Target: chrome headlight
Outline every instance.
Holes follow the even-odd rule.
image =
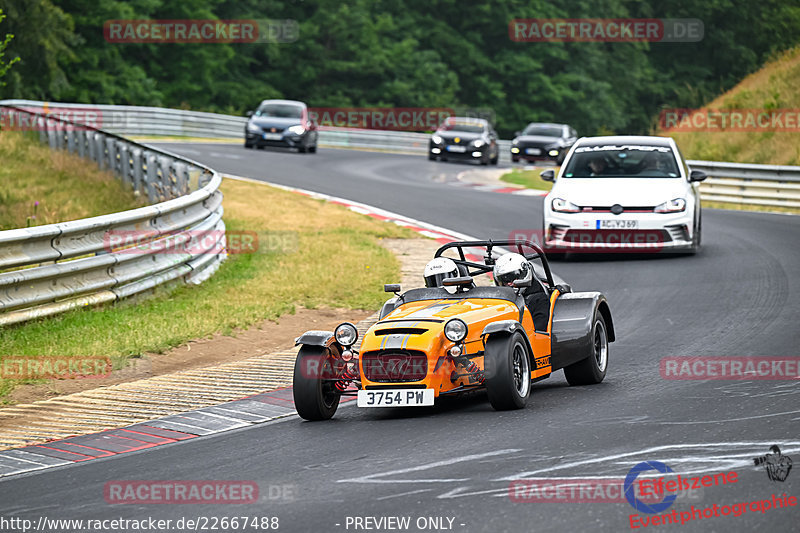
[[[261,131],[261,129],[260,127],[256,125],[251,123],[247,123],[247,130],[250,132],[256,133]]]
[[[431,140],[434,144],[442,144],[443,140],[439,135],[434,135],[436,134],[432,135]]]
[[[468,328],[466,324],[463,320],[455,318],[448,321],[444,327],[444,333],[446,338],[452,342],[457,343],[462,342],[466,337],[468,332]]]
[[[486,144],[485,141],[481,140],[482,139],[473,140],[471,144],[476,148],[479,148],[485,145]]]
[[[551,205],[553,211],[559,212],[576,213],[580,211],[580,208],[574,204],[564,199],[560,198],[553,198]]]
[[[303,126],[299,125],[295,125],[288,128],[287,129],[288,132],[293,134],[296,135],[300,135],[304,134],[306,130]]]
[[[682,198],[675,198],[675,199],[665,202],[659,205],[654,208],[654,212],[661,213],[681,212],[685,210],[686,206],[686,201]]]
[[[358,338],[358,333],[356,328],[352,323],[346,322],[341,324],[335,329],[334,336],[337,342],[344,347],[349,347],[355,344]]]

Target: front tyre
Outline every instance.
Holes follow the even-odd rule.
[[[337,410],[341,395],[336,391],[334,380],[325,378],[333,378],[335,373],[332,364],[332,357],[329,349],[324,347],[303,345],[300,350],[295,363],[293,382],[293,398],[298,414],[303,418],[310,421],[327,420],[331,418]]]
[[[518,331],[509,336],[493,336],[488,339],[485,348],[485,370],[487,394],[492,407],[496,410],[508,410],[524,408],[530,395],[531,390],[530,363],[524,339]]]
[[[571,386],[597,384],[602,382],[606,374],[607,369],[609,348],[606,324],[601,314],[597,310],[591,332],[592,340],[590,354],[584,359],[564,368],[565,377]]]

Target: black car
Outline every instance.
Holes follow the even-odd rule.
[[[271,146],[296,148],[301,153],[307,152],[316,153],[317,149],[318,129],[317,124],[310,118],[307,106],[303,102],[288,100],[263,100],[256,111],[246,113],[249,118],[245,128],[245,148]]]
[[[444,122],[430,138],[428,159],[433,160],[440,159],[444,161],[451,159],[461,159],[477,161],[484,165],[491,164],[498,164],[499,152],[496,133],[488,122],[483,119],[451,117]]]
[[[531,123],[521,132],[516,132],[515,137],[512,141],[511,152],[512,161],[517,162],[521,159],[529,161],[537,161],[547,160],[554,161],[560,165],[563,161],[567,153],[577,139],[577,132],[567,124],[541,123]]]

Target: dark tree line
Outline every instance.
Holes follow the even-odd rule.
[[[784,1],[697,0],[518,0],[483,2],[467,0],[179,0],[0,0],[7,19],[0,23],[0,35],[15,34],[6,51],[6,58],[22,58],[6,73],[0,97],[82,102],[167,106],[241,114],[263,98],[280,97],[304,100],[313,106],[473,107],[494,109],[499,132],[505,136],[532,120],[569,122],[585,135],[601,132],[640,133],[649,131],[662,107],[694,107],[702,105],[757,68],[775,52],[800,43],[800,3]],[[581,18],[692,18],[704,21],[704,40],[694,43],[536,43],[511,41],[507,23],[516,18]],[[104,39],[103,22],[114,19],[267,19],[295,19],[299,24],[299,39],[290,43],[213,44],[111,44]]]

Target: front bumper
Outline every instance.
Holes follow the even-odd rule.
[[[526,146],[512,146],[511,151],[511,155],[512,159],[522,159],[528,161],[558,161],[562,152],[558,149],[549,149],[544,147]],[[552,150],[556,150],[556,154],[551,156],[550,152]],[[537,149],[539,153],[536,153]]]
[[[306,145],[306,140],[309,134],[308,132],[300,135],[285,132],[281,134],[281,139],[264,139],[265,132],[254,133],[256,132],[245,131],[245,141],[248,145],[260,147],[262,146],[281,147],[297,147]]]
[[[559,213],[548,209],[545,214],[545,224],[543,240],[546,248],[552,251],[587,252],[637,252],[688,251],[694,247],[694,222],[692,213],[624,213],[617,215],[602,212],[590,213]],[[613,229],[601,228],[602,221],[630,221],[636,224],[636,228],[619,228]]]
[[[429,144],[429,154],[436,157],[443,157],[449,159],[472,160],[479,160],[487,155],[488,146],[487,145],[477,148],[466,145],[449,145],[443,144],[441,145]],[[452,146],[461,146],[465,148],[464,152],[451,151],[447,148]]]

